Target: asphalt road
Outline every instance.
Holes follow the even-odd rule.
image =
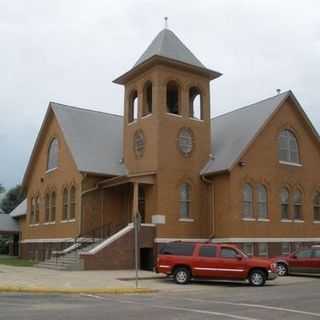
[[[292,320],[297,319],[320,319],[320,279],[300,278],[298,282],[290,281],[278,281],[261,288],[254,288],[245,284],[213,283],[206,282],[188,286],[185,290],[175,290],[146,295],[90,295],[86,294],[76,295],[42,295],[20,294],[0,294],[0,320],[7,320],[17,319],[22,320],[58,320],[62,319],[79,320],[113,319],[120,320],[128,319],[133,320],[149,319],[153,320],[180,319],[186,320],[205,319],[232,319],[251,320],[256,319],[263,320],[288,319]]]

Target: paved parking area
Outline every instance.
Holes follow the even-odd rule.
[[[320,278],[309,278],[287,277],[271,282],[267,286],[260,288],[254,288],[242,283],[199,282],[186,286],[178,286],[169,281],[166,283],[167,289],[154,294],[142,295],[91,295],[87,294],[73,295],[41,295],[19,294],[0,294],[0,318],[8,320],[19,319],[29,320],[74,319],[80,320],[88,319],[92,320],[99,319],[150,319],[154,320],[179,319],[187,320],[196,319],[233,319],[248,320],[301,319],[305,320],[312,319],[320,319]]]

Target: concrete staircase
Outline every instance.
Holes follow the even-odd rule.
[[[80,259],[80,253],[81,253],[89,251],[95,247],[100,244],[101,240],[97,242],[93,243],[77,249],[66,254],[61,256],[55,257],[51,257],[50,259],[42,261],[35,265],[35,267],[42,268],[57,270],[66,270],[71,271],[82,270],[82,267]]]

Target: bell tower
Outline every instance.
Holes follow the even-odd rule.
[[[195,236],[201,233],[202,198],[201,193],[204,187],[200,177],[200,172],[208,160],[211,151],[210,86],[210,81],[219,77],[220,73],[206,68],[192,53],[171,30],[165,28],[156,37],[132,68],[113,82],[124,85],[125,89],[124,100],[123,155],[128,174],[141,174],[151,172],[156,175],[156,183],[148,201],[152,202],[146,221],[151,222],[153,215],[164,216],[165,224],[159,227],[160,234],[174,234],[179,233],[186,236]]]

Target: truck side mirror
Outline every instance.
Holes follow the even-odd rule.
[[[243,256],[239,254],[237,254],[236,257],[237,260],[242,260]]]

